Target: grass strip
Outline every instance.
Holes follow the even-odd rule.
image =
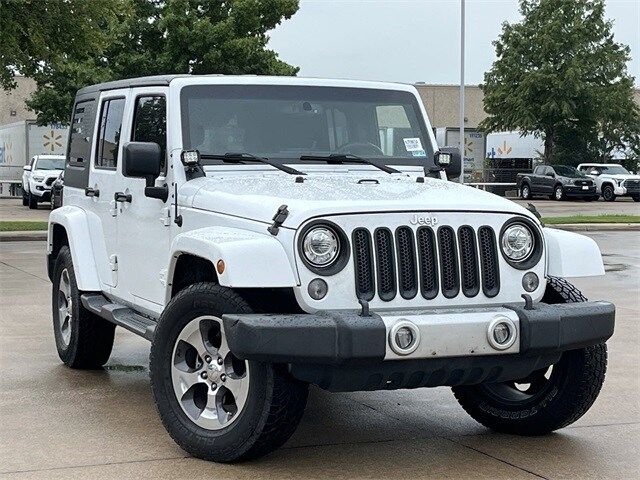
[[[542,219],[543,223],[550,225],[559,224],[590,224],[613,223],[640,223],[640,215],[608,214],[603,214],[601,215],[579,215],[555,217],[543,217]]]
[[[46,231],[48,223],[45,221],[0,221],[0,232],[7,232],[30,231]]]

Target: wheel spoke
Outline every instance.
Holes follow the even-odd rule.
[[[221,390],[214,391],[209,391],[207,398],[207,404],[201,416],[206,418],[209,422],[215,420],[217,422],[219,427],[225,426],[231,418],[233,413],[226,412],[222,406]]]
[[[233,394],[238,410],[240,410],[244,404],[246,400],[248,392],[248,387],[249,383],[246,377],[240,378],[234,378],[227,376],[224,386]]]
[[[181,400],[182,395],[190,389],[194,385],[205,381],[201,377],[199,371],[190,372],[181,370],[176,367],[172,368],[172,380],[174,389],[179,395],[179,400]]]
[[[211,349],[204,340],[199,323],[196,322],[192,325],[188,325],[188,327],[191,327],[188,332],[186,328],[181,335],[184,341],[189,344],[195,349],[202,360],[207,355],[211,354]]]

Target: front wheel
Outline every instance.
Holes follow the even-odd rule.
[[[282,366],[243,360],[235,356],[227,345],[222,315],[226,313],[251,313],[250,307],[235,291],[210,283],[198,283],[185,288],[172,299],[159,320],[151,347],[150,366],[152,388],[158,411],[164,426],[177,444],[194,457],[220,462],[231,462],[257,458],[278,448],[293,434],[304,412],[308,390],[307,384],[292,378]]]
[[[535,371],[524,378],[507,382],[454,387],[453,391],[459,403],[475,420],[487,427],[499,432],[522,435],[543,435],[564,427],[578,420],[592,405],[600,392],[605,376],[607,361],[607,344],[599,344],[580,349],[564,352],[556,364]],[[550,278],[543,300],[547,303],[564,303],[586,301],[585,297],[572,285],[563,279]]]
[[[640,196],[633,196],[632,198],[634,202],[640,202]]]
[[[521,193],[520,191],[521,198],[527,200],[527,199],[531,199],[531,190],[528,184],[524,184],[521,188]]]
[[[602,189],[602,195],[604,200],[610,202],[612,202],[616,200],[616,195],[615,195],[613,186],[609,185],[605,185]]]
[[[22,197],[22,206],[27,206],[29,205],[29,201],[27,192],[23,190]]]
[[[557,185],[554,189],[554,192],[553,197],[556,201],[560,201],[563,200],[564,196],[564,191],[562,186],[561,185]]]
[[[38,207],[38,201],[36,196],[30,193],[28,195],[28,205],[29,209],[37,209]]]

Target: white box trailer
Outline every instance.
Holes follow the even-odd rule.
[[[464,182],[481,181],[485,156],[485,143],[486,139],[485,134],[474,128],[465,128],[464,137],[464,152],[461,152],[463,160],[464,170]],[[436,140],[439,147],[449,146],[458,147],[460,135],[458,127],[437,127],[435,131]]]
[[[43,154],[66,154],[69,127],[61,124],[54,124],[43,126],[38,126],[35,121],[27,120],[0,126],[0,196],[19,196],[21,192],[19,187],[23,171],[23,166],[27,164],[34,155]]]
[[[486,136],[486,158],[491,159],[524,159],[535,160],[543,157],[544,147],[544,141],[541,137],[537,138],[532,134],[523,136],[520,131],[510,131],[506,132],[499,132],[491,133]]]

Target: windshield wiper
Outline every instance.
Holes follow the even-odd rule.
[[[240,152],[242,153],[231,153],[230,152],[223,154],[202,154],[200,158],[207,159],[214,159],[229,163],[235,163],[254,162],[266,164],[292,175],[306,175],[305,173],[290,167],[275,162],[265,157],[261,157],[248,153]]]
[[[303,161],[323,161],[329,164],[343,164],[347,163],[358,164],[364,164],[373,166],[389,174],[398,173],[403,173],[382,163],[373,161],[365,158],[350,154],[331,154],[327,156],[315,155],[304,155],[298,158]]]

